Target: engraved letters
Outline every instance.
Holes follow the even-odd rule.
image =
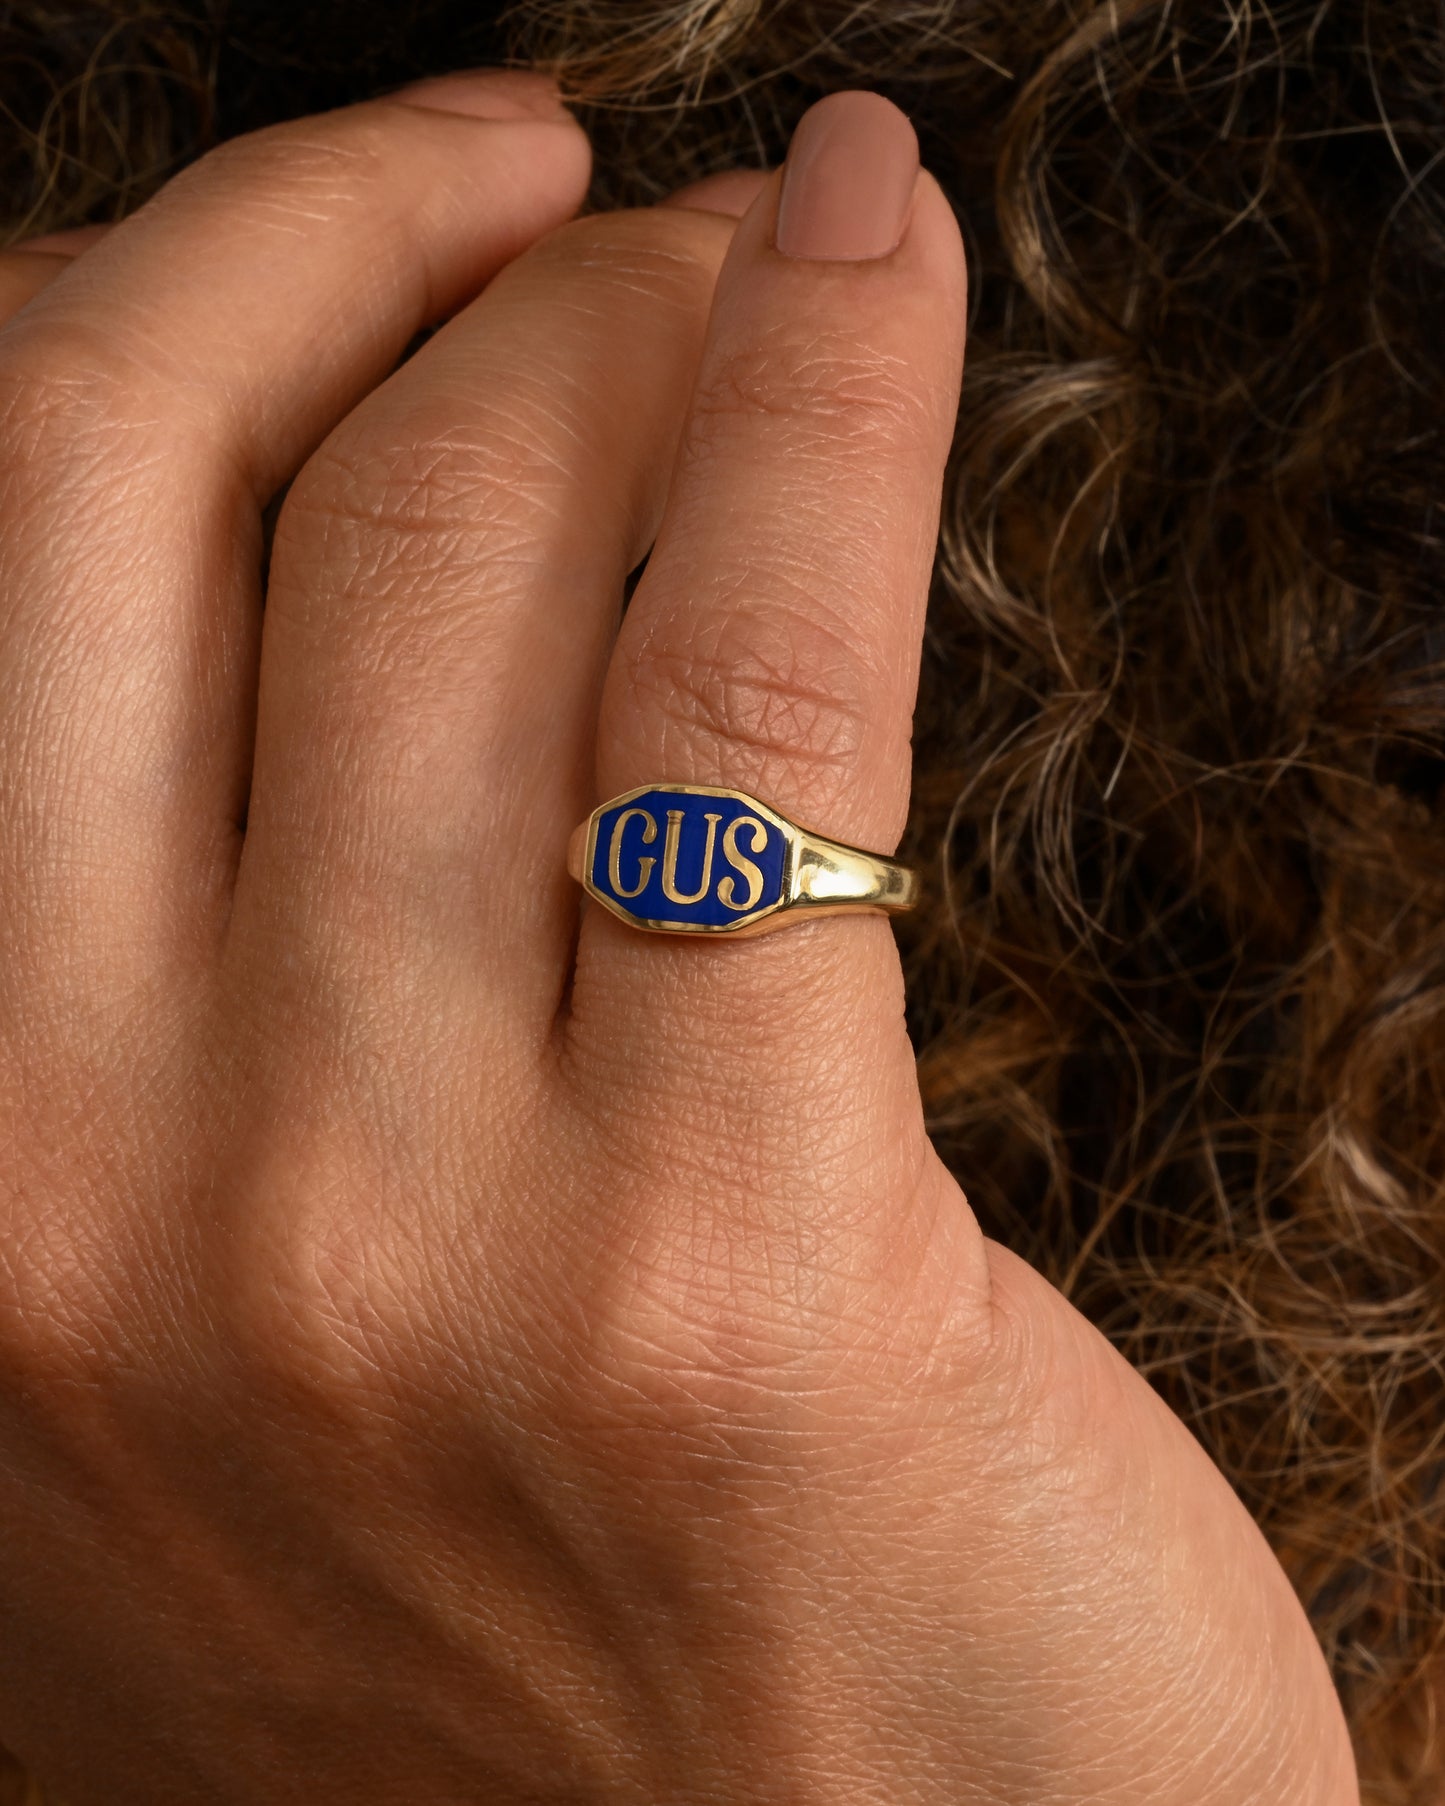
[[[754,922],[785,905],[791,844],[785,827],[772,819],[765,805],[728,791],[659,786],[627,793],[595,812],[586,857],[588,891],[626,921],[663,931],[709,933],[750,927]]]

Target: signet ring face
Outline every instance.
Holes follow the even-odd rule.
[[[916,899],[916,877],[908,867],[806,830],[752,796],[732,789],[659,783],[634,789],[599,806],[570,838],[568,868],[592,898],[633,927],[653,932],[692,935],[748,935],[821,915],[860,911],[889,913],[910,908]]]

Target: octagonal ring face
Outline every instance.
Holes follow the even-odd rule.
[[[789,900],[796,832],[780,816],[744,793],[704,786],[647,786],[611,800],[591,816],[582,878],[589,893],[632,926],[674,933],[721,934],[747,927],[772,914]]]

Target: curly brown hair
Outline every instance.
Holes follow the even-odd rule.
[[[925,651],[911,839],[934,876],[932,904],[904,934],[919,1069],[934,1136],[991,1232],[1035,1262],[1093,1318],[1192,1426],[1263,1526],[1309,1609],[1347,1704],[1371,1806],[1440,1806],[1445,1789],[1445,1131],[1445,14],[1436,0],[524,0],[504,14],[458,0],[311,6],[17,1],[0,11],[0,155],[11,235],[119,216],[217,138],[467,62],[535,60],[558,72],[599,146],[596,204],[639,203],[712,168],[778,160],[797,114],[823,91],[866,82],[903,104],[964,222],[973,278],[970,352]],[[42,1797],[16,1772],[0,1800]]]

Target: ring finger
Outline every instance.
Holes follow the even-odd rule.
[[[886,851],[896,844],[906,814],[912,708],[944,468],[956,415],[964,336],[965,272],[958,226],[937,184],[918,171],[916,142],[905,117],[876,94],[831,95],[802,122],[785,169],[739,225],[724,271],[660,537],[619,638],[601,708],[597,791],[602,800],[653,783],[741,788],[822,835]],[[812,1091],[808,1121],[830,1123],[889,1072],[916,1095],[902,1021],[900,972],[890,932],[879,920],[822,920],[730,946],[642,935],[599,908],[585,918],[574,998],[572,1041],[594,1080],[632,1095],[700,1096],[724,1119],[730,1074],[750,1099],[765,1071],[795,1125],[804,1086]]]

